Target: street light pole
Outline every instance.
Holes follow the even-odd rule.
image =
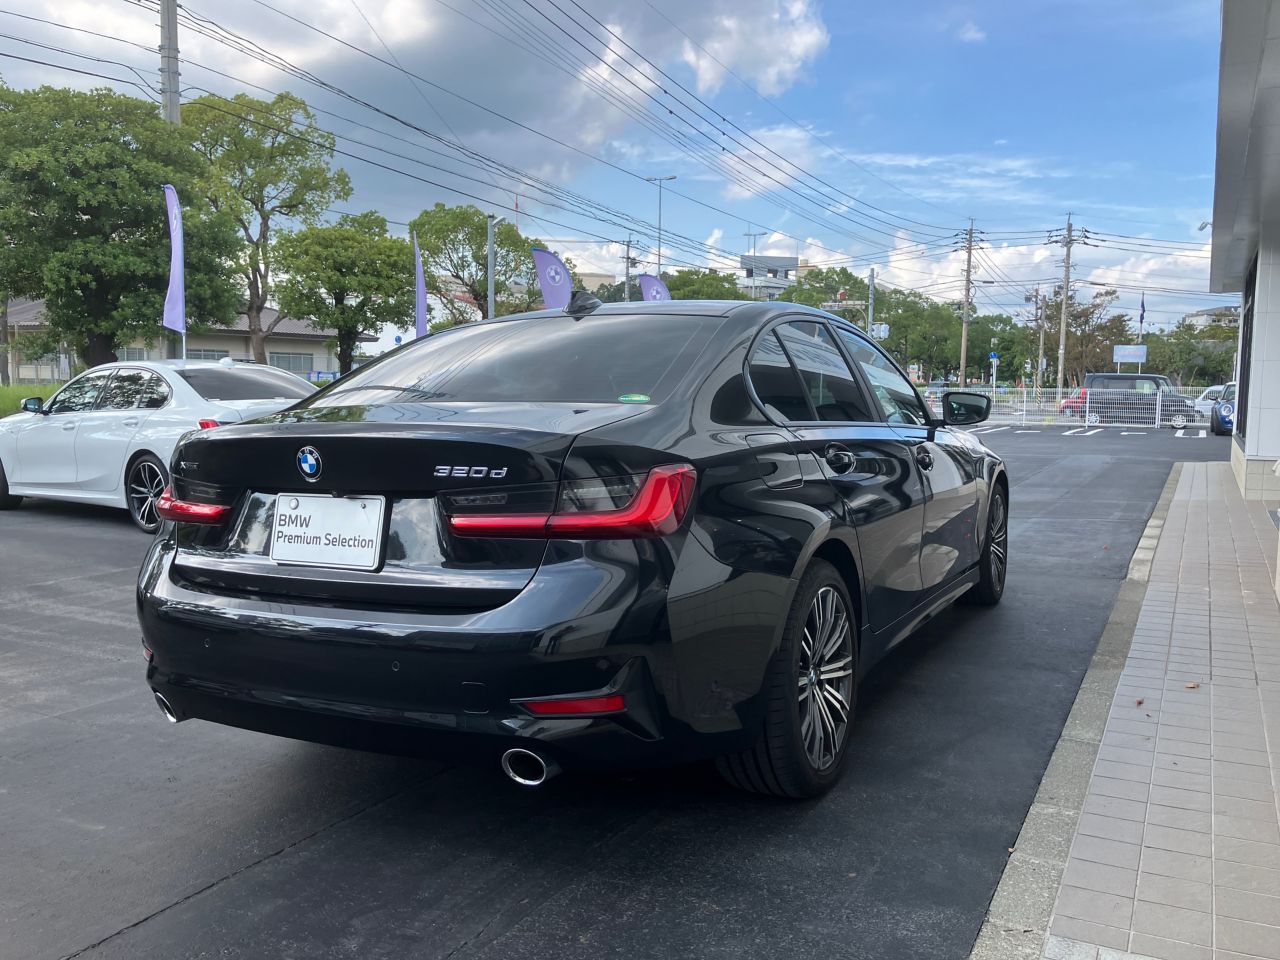
[[[170,125],[180,125],[179,62],[177,12],[177,0],[161,0],[160,9],[161,42],[160,46],[161,60],[161,97],[164,118]]]
[[[495,242],[495,230],[497,226],[505,221],[505,217],[498,217],[493,214],[489,214],[486,221],[487,227],[487,309],[485,319],[493,319],[495,312],[495,273],[496,265]]]
[[[657,261],[656,276],[661,280],[661,255],[662,233],[662,204],[663,184],[668,181],[672,181],[677,179],[676,175],[669,175],[660,177],[646,177],[645,179],[649,182],[657,183],[659,195],[658,200],[658,224]]]

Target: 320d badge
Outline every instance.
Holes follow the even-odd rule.
[[[782,303],[688,302],[600,304],[577,298],[572,313],[547,311],[457,327],[394,350],[273,417],[187,436],[159,509],[166,521],[141,569],[137,595],[151,689],[170,720],[198,718],[317,742],[493,762],[519,783],[537,785],[563,768],[627,768],[709,757],[739,787],[787,797],[813,796],[833,785],[847,762],[859,680],[877,658],[958,597],[990,605],[1002,597],[1007,567],[1008,484],[1003,463],[977,439],[956,429],[987,418],[988,398],[964,392],[945,393],[937,416],[886,353],[854,327],[813,309]]]

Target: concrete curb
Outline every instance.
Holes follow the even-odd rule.
[[[1008,861],[970,955],[970,960],[1041,960],[1051,914],[1119,678],[1129,652],[1133,631],[1144,599],[1154,553],[1184,464],[1175,463],[1140,539],[1096,649]]]

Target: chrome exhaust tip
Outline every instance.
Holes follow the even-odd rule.
[[[168,721],[175,724],[179,722],[179,718],[165,697],[157,691],[152,690],[156,702]]]
[[[539,787],[561,772],[559,766],[553,760],[547,759],[532,751],[521,748],[512,748],[502,753],[501,764],[503,771],[511,780],[525,787]]]

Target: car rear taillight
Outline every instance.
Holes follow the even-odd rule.
[[[691,503],[697,473],[690,465],[667,465],[654,468],[644,477],[624,477],[563,482],[560,487],[556,511],[550,514],[455,514],[448,519],[451,531],[458,536],[497,538],[617,539],[648,538],[668,535],[677,529]]]
[[[215,419],[204,418],[199,420],[198,421],[198,428],[202,430],[206,430],[215,428],[224,425],[222,422]]]
[[[156,502],[156,510],[163,519],[181,523],[213,525],[224,523],[230,514],[231,508],[225,505],[205,503],[174,499],[171,488],[166,488]]]
[[[542,698],[530,700],[518,700],[512,701],[537,717],[598,715],[623,712],[625,708],[625,700],[622,694],[610,694],[601,696],[583,697],[579,696]]]

